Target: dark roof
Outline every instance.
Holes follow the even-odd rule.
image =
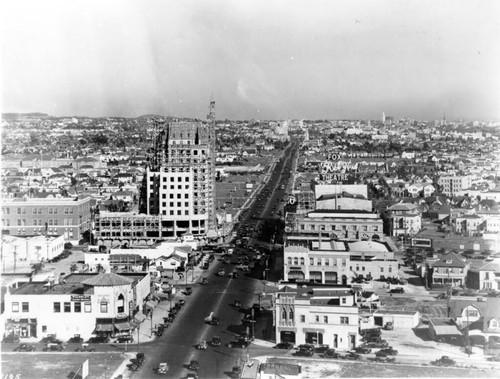
[[[436,262],[433,266],[434,267],[453,267],[464,268],[468,265],[463,261],[453,252],[448,252],[450,253],[447,253]]]

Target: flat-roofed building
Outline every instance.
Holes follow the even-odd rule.
[[[22,283],[16,288],[10,288],[5,295],[5,310],[3,315],[6,335],[17,335],[22,339],[30,340],[41,339],[50,335],[55,335],[62,340],[67,340],[77,335],[86,340],[93,336],[115,336],[121,334],[130,334],[134,326],[132,322],[136,314],[142,315],[144,303],[150,292],[150,277],[148,273],[119,274],[109,273],[102,274],[72,274],[60,279],[58,283],[50,282],[34,282]]]
[[[360,276],[376,278],[393,276],[397,275],[398,263],[394,256],[394,252],[387,243],[375,241],[346,241],[326,240],[314,235],[293,235],[286,238],[284,248],[284,268],[283,277],[284,281],[310,282],[328,284],[350,284],[356,278]]]
[[[24,236],[28,235],[47,234],[50,236],[55,236],[62,235],[66,241],[76,243],[83,238],[83,233],[89,230],[91,217],[91,197],[81,199],[77,198],[56,197],[50,195],[45,198],[31,198],[27,196],[20,198],[7,198],[2,200],[2,230],[4,234]]]
[[[327,344],[332,348],[342,350],[354,349],[359,343],[359,319],[358,308],[356,304],[356,292],[349,287],[319,286],[300,286],[290,283],[282,283],[274,296],[274,313],[276,342],[290,342],[296,344],[309,344],[318,345]]]

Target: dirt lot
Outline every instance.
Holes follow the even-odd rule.
[[[323,360],[305,359],[269,358],[268,362],[301,364],[303,372],[302,379],[314,379],[338,377],[353,378],[383,377],[388,378],[413,377],[447,377],[488,378],[500,377],[500,370],[478,369],[442,368],[437,367],[396,364],[386,364],[371,362],[346,362],[338,361],[326,362]]]
[[[2,372],[2,378],[11,378],[30,379],[40,379],[71,378],[79,369],[85,360],[89,358],[89,377],[96,379],[101,379],[111,378],[113,374],[125,358],[123,354],[119,353],[80,353],[76,354],[66,353],[59,353],[55,354],[47,353],[36,353],[29,353],[2,354],[1,362]]]

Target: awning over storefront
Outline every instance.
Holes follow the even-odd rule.
[[[115,323],[115,328],[119,331],[127,331],[131,329],[130,324],[127,322],[123,323]]]
[[[97,324],[96,327],[96,332],[113,332],[113,325],[111,324]]]
[[[288,279],[291,280],[293,279],[304,280],[305,276],[305,275],[302,271],[291,270],[288,274]]]
[[[146,317],[143,313],[139,311],[140,312],[137,312],[134,316],[134,320],[140,323],[143,322],[146,318]]]
[[[324,329],[308,328],[304,328],[301,330],[305,333],[325,333],[325,331]]]

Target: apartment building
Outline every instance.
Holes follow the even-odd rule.
[[[417,205],[408,203],[398,203],[393,205],[386,210],[388,216],[390,232],[391,236],[410,235],[418,233],[421,228],[421,213],[419,210]]]
[[[282,283],[279,289],[274,295],[274,321],[276,342],[290,342],[296,344],[311,344],[316,345],[327,344],[332,348],[343,350],[348,350],[356,347],[360,342],[359,329],[359,319],[358,308],[356,304],[356,294],[350,287],[318,286],[299,286],[289,283]]]
[[[42,234],[52,236],[62,235],[65,241],[76,243],[83,237],[83,233],[90,229],[91,211],[91,198],[74,198],[56,197],[50,195],[45,198],[31,198],[26,196],[19,198],[5,198],[2,202],[2,232],[5,234],[22,236]]]
[[[5,296],[5,310],[3,319],[5,323],[5,335],[16,335],[23,339],[41,339],[49,335],[53,335],[62,340],[67,340],[77,335],[86,340],[93,336],[112,336],[130,333],[133,327],[134,315],[141,313],[144,302],[150,292],[150,277],[148,273],[121,274],[107,273],[103,274],[72,274],[57,282],[32,282],[24,283],[15,288],[9,288]]]
[[[458,195],[460,191],[470,188],[472,184],[472,176],[441,176],[438,180],[438,184],[440,188],[442,193],[448,196],[454,196]]]

